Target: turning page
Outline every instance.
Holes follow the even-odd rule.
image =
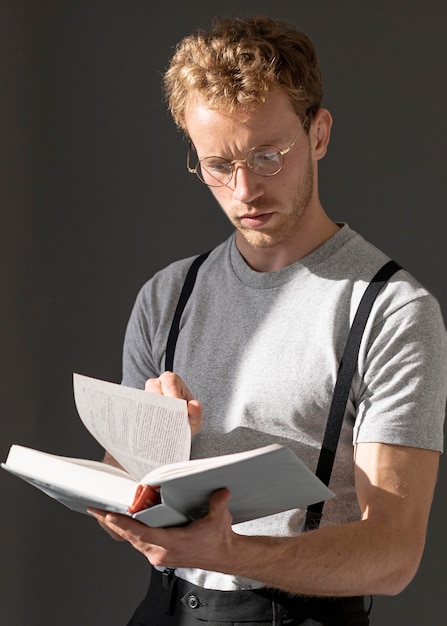
[[[88,377],[74,373],[73,380],[74,398],[78,413],[86,428],[100,444],[107,451],[135,478],[139,480],[158,466],[188,460],[190,456],[191,446],[191,434],[188,417],[186,401],[140,390]]]

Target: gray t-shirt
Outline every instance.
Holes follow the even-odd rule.
[[[315,471],[339,364],[352,321],[367,284],[388,258],[345,224],[332,238],[308,256],[283,270],[266,274],[253,271],[238,253],[233,236],[213,250],[199,271],[195,286],[182,317],[173,367],[204,406],[204,422],[200,433],[193,438],[192,457],[197,458],[240,451],[276,442],[288,445],[311,469]],[[447,383],[447,336],[437,300],[405,271],[401,269],[382,290],[374,305],[364,333],[330,485],[337,496],[325,504],[322,525],[348,522],[360,518],[354,485],[353,442],[378,442],[442,450]],[[173,314],[191,259],[179,260],[161,271],[143,286],[138,296],[127,328],[123,357],[123,384],[142,389],[147,378],[159,376],[164,370],[165,348]],[[292,536],[299,533],[305,512],[296,510],[233,526],[237,533]],[[252,581],[199,570],[177,570],[178,575],[204,587],[228,590],[259,586]]]

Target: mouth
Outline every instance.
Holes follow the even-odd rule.
[[[251,214],[245,214],[239,218],[240,223],[243,227],[250,228],[259,228],[265,226],[272,218],[274,214],[273,212],[265,212],[267,213]]]

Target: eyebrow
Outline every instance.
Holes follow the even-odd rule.
[[[252,145],[242,153],[241,151],[241,159],[244,159],[251,150],[259,148],[265,146],[272,146],[280,150],[284,150],[289,146],[281,147],[281,145],[284,141],[279,142],[271,141],[266,141]],[[204,156],[199,158],[197,150],[194,144],[190,138],[189,140],[190,144],[200,161],[205,158],[209,158],[216,157],[221,158],[229,162],[240,160],[240,159],[235,157],[232,154],[231,157],[223,156],[217,152],[209,153]]]

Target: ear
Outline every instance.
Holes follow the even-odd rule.
[[[324,108],[319,108],[312,121],[310,130],[311,146],[312,144],[314,158],[318,160],[322,159],[326,154],[330,138],[330,135],[333,121],[330,112]]]

